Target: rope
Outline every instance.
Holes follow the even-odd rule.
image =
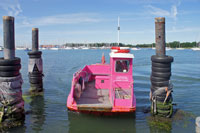
[[[169,99],[170,94],[173,92],[173,84],[172,86],[171,81],[168,86],[164,87],[160,87],[156,88],[156,89],[152,94],[152,90],[150,93],[150,99],[152,102],[152,111],[153,115],[157,114],[157,115],[170,117],[172,115],[173,109],[172,103],[172,98],[170,97],[171,99]],[[165,98],[163,102],[159,102],[157,98],[158,97],[164,94],[165,94],[166,94]],[[167,101],[168,99],[168,103]]]

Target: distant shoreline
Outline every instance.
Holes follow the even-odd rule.
[[[42,49],[49,49],[53,48],[66,49],[105,49],[109,48],[113,46],[118,46],[117,43],[64,43],[66,44],[54,45],[56,44],[51,44],[45,45],[41,44],[40,47]],[[166,47],[172,48],[173,49],[178,48],[182,49],[180,48],[188,49],[200,47],[200,42],[185,42],[173,41],[175,42],[170,42],[166,43]],[[135,44],[137,45],[131,44],[127,44],[121,43],[118,45],[122,47],[137,48],[155,48],[155,43],[147,44]],[[26,47],[24,46],[16,46],[16,49],[20,50],[18,49],[24,50],[26,48],[31,48],[29,47],[31,46],[27,47],[29,45],[26,45]]]

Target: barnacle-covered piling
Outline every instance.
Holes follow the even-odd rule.
[[[160,18],[155,18],[155,29],[156,49],[156,55],[153,55],[151,58],[152,64],[151,83],[151,93],[150,91],[151,97],[150,96],[151,102],[151,111],[153,115],[157,115],[167,117],[171,117],[173,111],[172,100],[172,89],[173,87],[170,81],[171,73],[171,64],[173,61],[173,57],[169,56],[166,55],[165,46],[165,18],[161,17],[162,18],[158,17]]]
[[[20,72],[21,66],[21,62],[20,58],[16,57],[15,56],[15,46],[14,21],[14,17],[8,16],[3,16],[3,25],[4,45],[4,57],[0,59],[0,121],[1,125],[5,125],[9,127],[13,125],[13,126],[17,124],[18,126],[24,119],[24,102],[22,98],[22,84],[23,82],[22,77]]]
[[[30,86],[30,92],[31,94],[36,95],[42,92],[43,92],[43,66],[42,57],[41,59],[42,52],[40,51],[38,51],[39,43],[39,32],[38,28],[33,28],[32,31],[32,51],[28,52],[29,58],[28,71]]]

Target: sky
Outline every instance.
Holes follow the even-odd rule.
[[[53,44],[76,43],[85,43],[108,42],[108,43],[117,42],[117,25],[118,15],[120,18],[120,42],[123,43],[137,45],[135,44],[151,43],[155,42],[155,17],[165,17],[166,21],[166,42],[178,41],[185,42],[200,41],[200,0],[0,0],[0,12],[1,20],[3,16],[11,16],[15,17],[15,45],[22,46],[31,46],[32,28],[39,28],[39,36],[40,44]],[[0,22],[0,46],[3,42],[3,19]]]

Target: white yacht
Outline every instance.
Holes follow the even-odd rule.
[[[49,49],[51,50],[58,50],[60,49],[56,47],[52,47],[52,48]]]
[[[130,49],[132,50],[142,50],[140,48],[134,47],[132,48]]]
[[[66,47],[62,49],[68,50],[72,49],[72,47]]]
[[[82,47],[81,49],[82,49],[86,50],[90,48],[88,47]]]
[[[3,51],[3,47],[1,45],[0,47],[0,51]]]
[[[200,48],[196,47],[194,48],[190,48],[195,51],[199,51],[200,49]]]
[[[186,48],[176,48],[176,50],[184,50]]]
[[[199,51],[200,49],[200,43],[199,41],[196,45],[196,47],[192,48],[191,49],[195,51]]]
[[[172,48],[168,47],[166,47],[166,51],[172,50]]]

